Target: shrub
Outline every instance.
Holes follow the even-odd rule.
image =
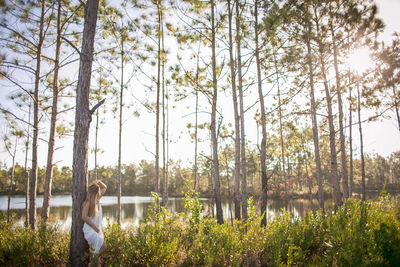
[[[104,232],[105,241],[107,245],[107,249],[104,255],[105,260],[103,262],[107,265],[116,266],[123,266],[124,260],[127,256],[127,252],[129,248],[128,243],[129,238],[127,232],[121,229],[121,226],[115,222],[111,224],[109,222],[108,225]]]
[[[70,235],[67,233],[60,230],[58,224],[47,224],[40,222],[36,231],[20,226],[14,226],[14,221],[7,223],[5,218],[1,218],[0,225],[0,266],[57,266],[65,264],[68,262],[69,254]]]
[[[156,194],[154,203],[149,212],[148,219],[138,227],[136,233],[130,233],[127,243],[126,257],[124,262],[124,266],[167,266],[175,263],[179,261],[179,243],[182,230],[179,219],[177,215],[171,215],[167,209],[163,207],[158,213],[157,210],[158,196]]]

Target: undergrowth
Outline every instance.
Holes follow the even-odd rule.
[[[310,212],[303,218],[294,217],[287,211],[276,217],[265,227],[261,227],[261,217],[257,213],[251,198],[248,202],[248,217],[246,222],[240,221],[219,225],[215,219],[203,215],[203,208],[195,192],[191,191],[186,194],[185,206],[189,212],[185,214],[171,214],[166,208],[157,206],[158,196],[154,195],[154,201],[146,220],[136,228],[123,229],[116,223],[109,223],[104,232],[106,242],[108,247],[103,262],[105,266],[281,266],[400,266],[400,199],[383,193],[378,200],[365,202],[351,198],[343,206],[324,211],[319,210]],[[61,231],[57,226],[40,224],[36,231],[6,222],[5,215],[0,215],[0,266],[54,266],[67,265],[69,254],[69,233]]]

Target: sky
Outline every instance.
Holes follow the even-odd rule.
[[[153,161],[155,148],[155,114],[148,114],[137,102],[132,108],[124,111],[123,137],[122,148],[122,163],[138,163],[142,160]],[[187,167],[194,159],[194,145],[189,136],[187,125],[190,122],[194,123],[193,105],[193,99],[184,101],[178,106],[169,109],[169,133],[170,143],[168,149],[170,158],[176,161],[181,160]],[[383,156],[389,156],[392,152],[400,150],[400,135],[394,119],[381,122],[363,123],[364,139],[364,149],[366,153],[377,153]],[[107,117],[106,122],[99,130],[99,147],[103,152],[98,155],[98,164],[105,166],[116,166],[118,162],[118,134],[119,122],[117,118]],[[383,40],[390,40],[394,31],[400,32],[400,20],[397,13],[400,8],[400,0],[376,0],[379,10],[379,17],[383,18],[386,25],[385,31],[382,35]],[[59,166],[72,166],[73,136],[62,140],[57,140],[57,148],[54,161]],[[246,118],[246,138],[255,145],[257,141],[257,128],[251,115]],[[46,163],[47,145],[42,140],[39,146],[39,166],[43,167]],[[231,97],[220,92],[220,104],[223,110],[232,111]],[[210,155],[210,146],[209,141],[200,143],[199,153]],[[90,150],[94,147],[94,130],[95,118],[92,119],[89,143]],[[11,166],[11,157],[3,151],[0,155],[0,161]],[[210,114],[204,111],[199,114],[199,122],[209,122]],[[146,98],[146,93],[140,90],[126,93],[133,94],[140,99]],[[89,152],[89,169],[94,168],[94,154]],[[19,163],[23,164],[24,152],[19,152],[17,156]],[[199,136],[206,141],[209,137],[206,131],[202,131]],[[74,113],[70,112],[65,119],[74,121]],[[133,111],[139,111],[140,117],[133,116]],[[0,93],[0,101],[4,101],[4,94]],[[358,134],[358,127],[353,128],[354,134]],[[354,138],[356,149],[358,145],[358,138]],[[206,105],[203,97],[202,101],[203,111]],[[172,53],[170,57],[175,57],[176,53]],[[252,102],[248,99],[247,105]],[[42,138],[48,139],[47,135]]]

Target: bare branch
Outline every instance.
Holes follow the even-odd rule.
[[[1,107],[0,106],[0,111],[3,111],[1,112],[6,113],[12,116],[16,119],[29,125],[33,127],[33,125],[32,124],[28,122],[23,119],[20,118],[11,112],[6,109],[5,109]]]
[[[81,56],[81,52],[79,50],[73,43],[63,36],[62,35],[62,39],[68,43],[75,51],[77,51],[80,56]]]
[[[105,101],[105,99],[102,100],[95,105],[89,112],[90,112],[90,116],[91,115],[95,112],[97,108],[101,106]]]

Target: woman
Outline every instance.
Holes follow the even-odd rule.
[[[107,187],[104,183],[99,180],[95,180],[90,186],[89,185],[86,199],[82,205],[82,218],[84,222],[83,230],[84,236],[88,243],[94,250],[93,258],[90,264],[97,264],[100,256],[106,249],[106,245],[103,234],[101,230],[102,218],[102,210],[100,205],[99,200],[107,189]]]

